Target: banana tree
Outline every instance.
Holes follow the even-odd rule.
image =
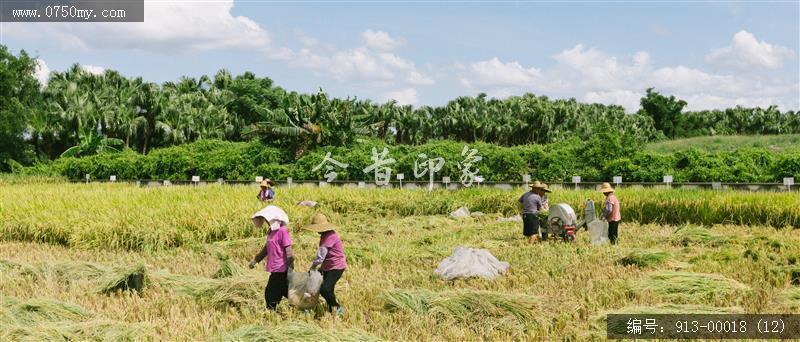
[[[93,130],[86,130],[79,133],[79,141],[78,145],[73,146],[64,151],[61,155],[61,157],[72,157],[83,156],[107,152],[119,152],[118,147],[124,144],[122,140],[114,138],[108,138],[95,133]]]

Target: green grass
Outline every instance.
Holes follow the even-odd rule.
[[[743,148],[750,147],[765,148],[771,151],[777,152],[800,149],[800,134],[786,134],[782,135],[738,136],[714,136],[698,137],[670,140],[647,144],[646,150],[662,153],[672,153],[693,148],[711,152],[724,151],[731,151]]]

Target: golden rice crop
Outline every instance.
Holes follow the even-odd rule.
[[[219,241],[259,236],[250,223],[249,216],[263,206],[253,195],[255,188],[242,186],[220,186],[140,188],[122,184],[49,184],[16,185],[0,184],[0,189],[5,195],[0,198],[0,240],[42,242],[78,248],[95,248],[155,251]],[[720,224],[765,225],[776,227],[800,227],[800,195],[785,193],[719,192],[699,190],[639,189],[619,189],[623,219],[627,222],[670,224],[692,223],[706,225]],[[521,192],[484,188],[477,188],[453,192],[440,190],[429,193],[423,190],[328,188],[321,192],[313,187],[277,188],[277,203],[297,220],[290,225],[295,228],[309,221],[315,210],[294,205],[300,200],[313,199],[321,204],[318,209],[337,216],[354,214],[393,217],[444,215],[464,205],[473,211],[506,215],[517,214],[518,208],[517,199]],[[550,194],[550,202],[568,202],[580,213],[586,198],[594,198],[596,202],[602,202],[602,195],[591,191],[562,190]]]
[[[516,214],[518,192],[478,188],[459,192],[355,189],[277,188],[277,204],[288,211],[297,269],[308,268],[319,243],[319,235],[298,229],[319,209],[336,223],[346,249],[348,267],[337,287],[337,298],[346,310],[342,318],[320,312],[306,313],[282,303],[276,312],[265,312],[263,294],[267,276],[262,266],[247,270],[247,262],[264,244],[264,232],[253,229],[248,216],[265,205],[256,201],[253,187],[212,185],[193,187],[137,188],[121,184],[0,185],[0,215],[0,298],[31,305],[35,324],[2,319],[5,308],[0,305],[0,340],[128,340],[135,339],[211,341],[224,340],[566,340],[604,339],[603,331],[595,329],[598,315],[628,310],[647,312],[794,312],[791,272],[800,260],[800,237],[797,230],[774,228],[796,212],[797,199],[780,194],[642,189],[621,189],[618,193],[625,209],[617,246],[589,246],[586,232],[579,232],[575,243],[548,242],[529,246],[521,235],[521,222],[499,222],[498,217]],[[507,274],[496,279],[438,280],[432,270],[458,246],[485,248],[511,266]],[[760,225],[742,225],[735,217],[751,217],[739,207],[705,205],[713,214],[696,216],[697,208],[664,216],[659,211],[645,212],[634,222],[639,205],[672,194],[678,197],[664,206],[697,206],[700,202],[763,205],[781,220],[754,218]],[[598,192],[555,191],[549,201],[571,203],[582,217],[580,203],[587,198],[602,201]],[[127,284],[130,274],[146,275],[142,291],[99,291],[107,284]],[[452,219],[446,214],[462,205],[487,215],[461,220]],[[298,200],[318,200],[318,209],[294,206]],[[719,225],[701,225],[703,219]],[[79,307],[76,316],[68,308]]]

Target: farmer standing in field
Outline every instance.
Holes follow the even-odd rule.
[[[541,193],[542,201],[542,210],[545,211],[549,210],[549,203],[547,193],[550,193],[551,191],[545,183],[542,183],[542,188],[543,192]]]
[[[537,242],[539,229],[540,222],[539,224],[538,212],[543,209],[543,203],[544,185],[538,180],[530,185],[531,190],[523,194],[519,199],[521,206],[521,214],[523,221],[523,235],[529,238],[529,243]]]
[[[619,201],[614,194],[614,190],[609,183],[603,183],[600,190],[606,197],[605,204],[602,211],[603,217],[608,223],[608,237],[611,243],[612,244],[616,244],[619,224],[621,220],[620,205]]]
[[[284,297],[288,298],[288,270],[293,268],[295,256],[292,247],[292,241],[287,227],[288,221],[288,216],[283,210],[276,206],[270,205],[253,215],[252,220],[256,228],[262,228],[266,222],[269,226],[265,244],[261,250],[250,262],[248,266],[251,270],[258,263],[266,257],[265,271],[270,272],[269,279],[265,288],[265,300],[267,309],[274,310],[282,299]]]
[[[335,296],[335,286],[345,270],[346,266],[346,260],[343,245],[337,233],[335,232],[336,226],[328,221],[325,215],[321,213],[317,213],[312,219],[312,223],[303,227],[306,230],[319,233],[320,235],[319,247],[317,251],[316,257],[313,261],[309,271],[314,271],[320,266],[320,270],[323,276],[323,281],[320,290],[320,294],[326,301],[329,312],[336,312],[337,316],[342,317],[342,309]]]
[[[269,179],[265,179],[260,183],[261,189],[257,196],[259,200],[263,202],[266,201],[272,201],[274,198],[275,193],[274,192],[271,188],[271,180]]]

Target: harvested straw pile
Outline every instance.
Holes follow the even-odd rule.
[[[784,266],[776,266],[771,268],[770,272],[773,278],[777,284],[788,282],[794,285],[800,285],[800,265],[788,265]]]
[[[105,273],[99,281],[100,285],[99,292],[108,294],[120,291],[128,291],[133,290],[140,294],[148,283],[146,267],[142,264],[122,267],[117,267]]]
[[[0,301],[0,340],[16,341],[23,340],[37,341],[52,340],[68,340],[83,341],[87,340],[104,341],[131,341],[145,339],[152,336],[153,327],[147,324],[139,323],[133,324],[122,322],[92,319],[92,314],[79,306],[50,299],[33,299],[24,301],[13,298],[5,298]]]
[[[631,288],[636,291],[653,293],[663,300],[675,303],[714,303],[720,301],[736,301],[740,299],[742,294],[749,291],[749,287],[746,285],[720,275],[696,273],[667,271],[654,273],[644,279],[637,282]]]
[[[513,319],[525,325],[536,324],[536,316],[540,311],[537,298],[533,297],[515,294],[511,295],[487,291],[461,290],[456,291],[434,292],[423,290],[391,290],[384,293],[385,308],[390,311],[406,311],[421,315],[431,315],[442,321],[450,320],[462,323],[469,323],[486,319]]]
[[[188,296],[193,297],[196,301],[210,305],[216,308],[225,308],[230,306],[239,308],[244,306],[257,307],[262,305],[263,289],[263,285],[259,279],[252,277],[231,277],[220,279],[216,279],[166,273],[167,272],[158,272],[151,275],[152,281],[156,283],[160,286],[169,288]]]
[[[28,264],[15,262],[8,260],[0,260],[0,271],[2,271],[2,274],[10,276],[14,275],[23,276],[29,277],[33,279],[41,279],[44,277],[40,269],[34,266]]]
[[[16,324],[24,326],[44,322],[54,322],[68,320],[82,320],[90,317],[90,314],[82,308],[78,306],[50,299],[33,299],[24,301],[13,298],[7,297],[0,300],[0,324],[5,325],[9,325]]]
[[[299,322],[289,322],[276,327],[268,327],[256,325],[252,325],[244,326],[233,331],[226,333],[221,336],[221,341],[249,341],[256,342],[261,341],[265,342],[270,341],[312,341],[316,342],[331,341],[379,341],[380,339],[365,332],[359,330],[345,329],[338,329],[334,331],[325,330],[316,325]]]
[[[95,280],[102,277],[106,274],[111,271],[107,266],[99,264],[86,262],[63,262],[53,266],[52,269],[56,276],[60,279],[69,282],[75,280]]]
[[[138,341],[152,338],[152,326],[141,323],[134,324],[107,320],[94,320],[85,322],[61,322],[41,324],[30,326],[12,326],[0,330],[0,339],[12,341],[52,341],[56,340],[75,341]]]
[[[229,256],[223,252],[217,252],[215,255],[218,260],[220,264],[220,267],[216,273],[211,277],[216,278],[224,278],[234,276],[238,276],[244,274],[243,269],[235,263],[231,261]]]
[[[627,266],[634,266],[642,268],[660,265],[666,262],[671,256],[668,252],[660,250],[636,249],[632,249],[624,256],[618,259],[617,263]]]
[[[723,245],[731,241],[731,238],[721,235],[715,234],[705,227],[689,225],[685,225],[678,228],[673,235],[671,241],[674,245],[682,246],[699,245],[710,246],[714,247]]]
[[[785,290],[776,296],[775,305],[776,303],[777,307],[788,312],[796,312],[800,311],[800,288],[793,287]]]

